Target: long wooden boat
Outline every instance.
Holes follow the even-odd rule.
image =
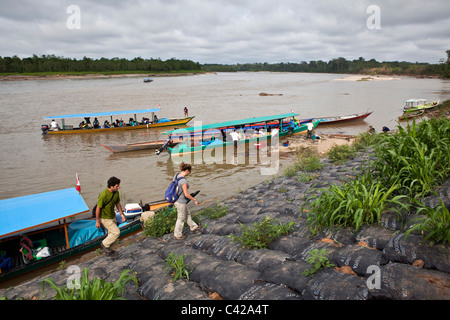
[[[41,125],[41,129],[43,134],[55,135],[81,133],[88,133],[111,132],[127,130],[147,129],[181,125],[185,125],[195,117],[179,118],[167,118],[157,119],[154,114],[156,112],[161,110],[159,109],[140,109],[138,110],[117,111],[107,112],[74,114],[45,117],[44,120],[48,120],[52,121],[57,119],[61,120],[62,124],[59,128],[53,129],[48,124]],[[122,123],[116,126],[116,121],[113,121],[113,116],[118,116],[121,115],[135,115],[129,119],[128,123]],[[109,125],[105,126],[105,121],[101,120],[98,126],[94,127],[91,123],[90,117],[98,118],[107,117],[110,119]],[[84,119],[79,126],[67,125],[64,120],[71,118]],[[137,114],[142,114],[147,113],[151,114],[149,118],[143,117],[142,121],[137,121]]]
[[[353,114],[341,116],[332,116],[326,117],[314,118],[314,121],[320,120],[320,125],[327,124],[333,124],[347,122],[359,120],[363,120],[373,113],[373,111],[369,111],[371,112]]]
[[[405,105],[403,109],[404,113],[409,113],[418,111],[422,110],[426,111],[432,109],[433,109],[439,105],[440,101],[441,100],[437,100],[429,103],[428,104],[426,99],[410,99],[405,101]]]
[[[173,148],[166,148],[170,155],[190,154],[214,149],[231,147],[235,144],[231,137],[227,136],[223,128],[233,128],[240,134],[240,140],[238,140],[237,145],[247,144],[251,143],[258,144],[262,141],[267,141],[271,140],[276,129],[277,134],[281,137],[291,134],[301,134],[307,132],[307,123],[295,124],[293,120],[288,126],[283,125],[285,118],[294,118],[299,115],[295,113],[288,113],[277,115],[251,118],[224,122],[170,131],[163,133],[173,137],[182,137],[184,141]],[[261,135],[255,134],[248,135],[248,131],[244,132],[245,127],[257,123],[264,123],[264,129]],[[279,126],[273,129],[268,128],[267,124],[278,120]],[[193,133],[199,133],[196,140],[191,137]],[[314,128],[318,125],[320,121],[313,121]]]
[[[99,247],[101,242],[106,236],[101,230],[95,228],[95,219],[79,220],[71,222],[67,220],[89,211],[83,199],[75,188],[70,188],[50,192],[4,200],[0,200],[0,216],[2,220],[0,227],[0,250],[2,258],[0,265],[4,266],[0,271],[0,282],[34,271],[80,254],[86,253]],[[121,239],[141,231],[143,226],[138,218],[119,225]],[[35,248],[42,245],[47,248],[50,255],[42,258],[34,257],[37,251],[28,252],[23,249],[28,240],[29,239]],[[172,205],[165,200],[148,203],[149,210],[155,211]],[[86,233],[76,239],[74,234],[70,235],[72,225],[84,223],[82,230]],[[26,254],[34,252],[30,260]],[[192,194],[194,197],[199,191]]]
[[[110,151],[114,153],[128,152],[133,151],[137,151],[151,149],[158,149],[168,144],[168,146],[172,147],[176,146],[179,142],[180,141],[164,140],[160,140],[156,141],[150,141],[134,143],[125,144],[107,145],[101,145]]]
[[[419,111],[407,112],[398,117],[399,120],[406,120],[422,116],[425,112],[425,110],[417,110]]]

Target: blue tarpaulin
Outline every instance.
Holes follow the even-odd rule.
[[[102,228],[96,228],[96,220],[80,220],[74,222],[69,225],[68,230],[69,243],[71,248],[75,246],[79,245],[94,239],[105,234]]]
[[[17,233],[39,226],[83,213],[88,212],[89,209],[79,192],[74,188],[60,190],[31,195],[2,200],[0,200],[0,237]]]

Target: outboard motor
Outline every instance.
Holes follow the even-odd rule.
[[[49,126],[44,124],[45,125],[41,125],[42,134],[47,134],[49,130]]]
[[[173,143],[172,142],[169,138],[155,153],[157,155],[158,155],[169,146]]]

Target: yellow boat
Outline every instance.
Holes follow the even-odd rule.
[[[157,119],[154,113],[161,110],[159,109],[140,109],[138,110],[119,111],[92,113],[74,114],[45,117],[44,120],[56,121],[56,119],[61,120],[62,125],[53,127],[54,126],[45,124],[41,126],[42,133],[51,135],[60,134],[89,133],[112,132],[126,130],[148,129],[155,128],[172,126],[185,125],[195,117],[179,118],[167,118]],[[126,114],[130,115],[134,113],[134,118],[130,118],[130,122],[126,123],[117,124],[113,120],[113,116],[122,115]],[[110,121],[107,126],[105,122],[96,124],[97,123],[91,124],[90,118],[109,117]],[[73,118],[86,119],[82,121],[79,126],[69,125],[65,124],[65,119],[70,119]],[[146,113],[151,114],[149,118],[143,118],[142,121],[138,121],[136,115]]]

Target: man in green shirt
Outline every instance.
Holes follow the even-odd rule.
[[[120,186],[120,179],[111,176],[107,183],[107,187],[99,196],[96,211],[96,227],[100,229],[101,225],[109,231],[107,237],[102,241],[101,245],[106,253],[110,254],[115,252],[109,248],[115,243],[120,234],[120,231],[116,223],[116,217],[114,207],[116,207],[120,213],[123,221],[127,221],[123,211],[120,202],[119,190]]]

